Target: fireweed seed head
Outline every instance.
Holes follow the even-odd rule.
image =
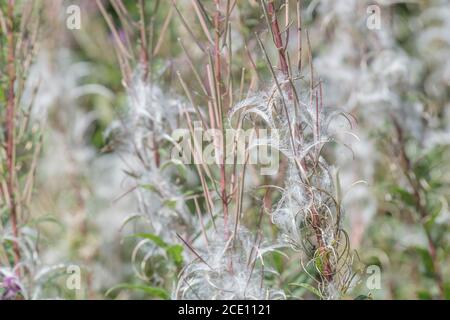
[[[274,272],[268,268],[264,269],[263,257],[265,253],[275,250],[279,245],[268,245],[260,239],[255,242],[255,235],[251,234],[246,228],[240,226],[236,228],[232,221],[227,228],[231,234],[227,238],[223,232],[225,227],[222,219],[216,221],[216,231],[212,228],[208,230],[208,243],[205,249],[194,249],[198,258],[187,264],[180,274],[173,299],[193,299],[197,300],[218,299],[234,300],[239,299],[284,299],[285,295],[282,291],[270,289],[264,286],[263,280],[265,272]]]
[[[157,84],[143,77],[143,67],[137,67],[130,82],[127,86],[127,109],[117,121],[113,122],[103,135],[112,143],[113,147],[126,155],[126,174],[135,186],[134,191],[140,216],[144,218],[150,228],[149,232],[159,237],[166,242],[171,243],[177,240],[176,233],[184,234],[195,230],[195,224],[183,197],[183,192],[178,183],[180,176],[189,183],[190,175],[188,168],[181,162],[172,161],[169,157],[160,151],[166,148],[172,146],[174,142],[171,133],[176,128],[180,112],[182,101],[169,95]],[[145,244],[134,249],[133,260],[135,260],[137,253],[147,249],[146,260],[153,254],[158,255],[161,250],[150,243]]]
[[[291,83],[279,75],[276,82],[266,90],[237,104],[230,113],[230,117],[238,118],[243,127],[248,120],[255,126],[265,126],[277,129],[280,135],[280,150],[288,162],[287,172],[280,196],[271,213],[272,222],[278,227],[281,233],[281,243],[289,246],[294,250],[302,252],[305,260],[304,269],[314,268],[321,279],[319,289],[322,298],[336,299],[344,285],[336,271],[340,265],[348,263],[341,258],[342,250],[347,250],[346,240],[341,238],[342,234],[340,228],[343,212],[340,202],[336,197],[336,190],[332,175],[333,170],[323,155],[324,148],[332,142],[338,142],[342,139],[340,133],[349,129],[342,126],[334,126],[334,122],[341,117],[347,120],[348,127],[352,128],[352,118],[341,111],[324,108],[322,100],[322,87],[320,82],[315,88],[303,93],[301,80],[295,80]],[[298,93],[294,99],[291,91],[295,89]]]

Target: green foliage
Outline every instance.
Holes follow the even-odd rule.
[[[138,233],[130,236],[131,237],[138,238],[147,239],[154,243],[154,244],[162,249],[164,249],[170,261],[174,263],[175,265],[179,267],[182,265],[183,261],[183,248],[180,244],[170,245],[165,242],[159,237],[153,234],[145,233]]]
[[[105,294],[105,296],[111,296],[113,292],[124,290],[128,290],[139,291],[143,292],[147,296],[151,298],[158,298],[163,300],[167,300],[170,298],[170,294],[165,290],[161,288],[157,287],[152,287],[143,285],[133,284],[128,284],[124,283],[126,284],[119,284],[108,290]]]

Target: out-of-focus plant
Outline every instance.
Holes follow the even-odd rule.
[[[448,200],[445,195],[449,187],[448,181],[442,175],[445,165],[445,158],[449,155],[450,147],[440,145],[424,150],[419,149],[415,140],[407,136],[398,119],[393,118],[393,131],[395,135],[391,142],[392,148],[385,146],[386,150],[390,150],[390,159],[395,160],[391,169],[398,169],[397,174],[391,173],[396,179],[386,181],[392,198],[388,200],[396,205],[399,211],[395,215],[407,225],[416,225],[418,232],[422,231],[424,241],[416,245],[412,244],[406,254],[419,257],[423,268],[418,272],[423,273],[425,280],[417,294],[419,297],[426,298],[438,297],[442,299],[449,297],[449,284],[446,280],[445,262],[448,251],[447,245],[448,239],[446,235],[449,229],[445,216]],[[434,282],[434,286],[428,285],[430,279]]]
[[[36,171],[38,160],[42,147],[42,133],[46,122],[45,117],[36,118],[34,108],[43,101],[38,101],[39,82],[31,81],[28,76],[39,46],[40,26],[39,3],[29,2],[16,4],[14,0],[10,0],[0,5],[0,88],[0,115],[2,132],[0,138],[1,144],[0,157],[1,161],[0,174],[0,291],[1,299],[33,299],[45,297],[45,288],[51,285],[51,279],[56,275],[53,273],[64,266],[45,267],[41,262],[39,251],[40,221],[29,215],[33,196]]]
[[[147,284],[120,284],[109,290],[108,294],[124,288],[140,290],[149,295],[164,299],[169,297],[168,291],[174,285],[174,281],[183,261],[183,247],[177,243],[177,234],[186,237],[192,237],[194,230],[191,214],[185,202],[185,195],[190,184],[180,185],[182,183],[189,183],[189,172],[183,163],[173,161],[169,151],[173,144],[171,134],[179,122],[180,102],[174,95],[170,95],[159,79],[162,71],[155,67],[158,54],[168,28],[173,8],[169,9],[160,29],[155,18],[158,13],[166,8],[158,1],[152,6],[142,0],[131,6],[126,6],[120,1],[109,1],[107,6],[101,1],[97,1],[97,5],[107,24],[113,39],[114,47],[122,76],[122,80],[127,96],[127,108],[111,126],[105,134],[111,141],[110,145],[125,159],[126,168],[125,172],[135,185],[127,193],[134,191],[138,202],[139,212],[128,217],[123,225],[134,223],[137,232],[130,237],[138,240],[132,253],[133,267],[137,276]]]
[[[448,24],[448,11],[446,1],[387,1],[377,5],[378,11],[370,12],[371,1],[329,1],[313,2],[307,10],[315,26],[312,30],[322,33],[326,38],[322,50],[317,53],[318,69],[322,71],[331,91],[327,98],[333,106],[340,105],[358,116],[360,142],[352,143],[357,166],[346,166],[341,172],[346,182],[359,171],[368,184],[349,196],[357,206],[352,209],[352,242],[359,247],[364,263],[380,265],[382,272],[382,286],[373,290],[374,297],[395,298],[446,298],[446,279],[448,272],[448,245],[447,178],[439,159],[447,154],[448,138],[447,114],[448,102],[448,60],[442,59],[449,51],[448,35],[444,30]],[[370,30],[367,25],[368,15],[375,13],[382,24],[375,30]]]

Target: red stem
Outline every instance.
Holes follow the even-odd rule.
[[[268,4],[268,13],[271,20],[271,27],[274,39],[273,39],[276,46],[278,50],[279,56],[280,67],[284,75],[288,78],[289,72],[285,51],[285,47],[284,47],[278,22],[275,10],[274,0],[270,0]]]
[[[412,163],[405,149],[405,138],[403,134],[403,130],[395,117],[392,118],[397,135],[400,152],[401,164],[403,171],[403,173],[407,179],[413,191],[414,200],[415,206],[422,220],[425,221],[429,214],[423,202],[423,199],[421,195],[422,189],[421,185],[416,176],[414,175]],[[436,248],[436,244],[431,235],[430,231],[424,223],[421,224],[427,238],[428,245],[428,249],[433,267],[435,280],[438,286],[442,300],[445,298],[445,289],[444,280],[440,268]]]
[[[145,29],[145,21],[144,17],[145,13],[145,1],[141,0],[139,2],[140,16],[141,14],[140,23],[140,33],[141,43],[140,58],[140,62],[142,65],[144,69],[143,76],[143,80],[146,81],[148,76],[149,68],[149,61],[148,48]]]

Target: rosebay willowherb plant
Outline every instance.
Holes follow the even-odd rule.
[[[273,297],[271,291],[267,289],[244,291],[248,286],[257,282],[252,276],[263,274],[263,268],[253,269],[252,263],[247,263],[247,271],[236,257],[250,261],[248,250],[265,251],[257,242],[252,249],[246,248],[243,230],[241,226],[243,193],[235,192],[244,186],[244,181],[238,181],[238,189],[232,187],[237,177],[245,177],[236,172],[237,162],[231,167],[229,180],[227,166],[220,161],[227,143],[223,132],[226,124],[223,119],[224,112],[229,113],[231,121],[238,113],[238,128],[244,127],[247,119],[252,125],[258,126],[253,115],[260,118],[266,127],[278,132],[279,139],[260,141],[281,152],[287,160],[287,171],[284,185],[281,189],[281,196],[271,214],[272,221],[280,230],[284,245],[288,244],[293,250],[304,252],[304,257],[298,265],[300,270],[302,265],[305,272],[311,273],[318,286],[312,290],[322,298],[336,299],[344,295],[350,286],[354,275],[347,234],[342,228],[343,211],[341,206],[338,180],[323,155],[323,151],[329,142],[339,141],[331,126],[332,120],[341,115],[352,125],[353,119],[342,112],[325,108],[322,101],[322,83],[314,80],[311,57],[309,66],[310,78],[309,84],[301,80],[301,43],[299,39],[297,71],[293,72],[290,63],[289,54],[285,51],[274,1],[261,1],[261,7],[274,42],[278,50],[279,68],[272,66],[268,53],[261,40],[257,37],[265,58],[264,60],[272,75],[273,86],[268,89],[248,94],[248,98],[234,105],[231,76],[221,68],[221,62],[232,67],[231,41],[219,35],[232,33],[231,28],[226,32],[220,28],[219,20],[221,4],[218,0],[211,19],[201,13],[209,12],[204,8],[196,14],[203,27],[208,19],[214,22],[215,41],[211,41],[211,50],[200,48],[209,59],[206,70],[210,92],[199,81],[206,95],[211,97],[207,100],[209,116],[204,116],[196,107],[198,120],[205,126],[219,129],[218,141],[213,139],[219,160],[217,165],[220,175],[216,191],[221,208],[213,216],[218,215],[223,223],[214,226],[214,233],[219,233],[221,240],[207,245],[208,250],[198,250],[186,243],[198,258],[185,268],[179,280],[177,297],[203,298],[204,291],[209,296],[227,298]],[[297,1],[297,33],[301,40],[301,5]],[[196,106],[181,75],[180,81],[191,103]],[[194,140],[194,158],[202,157],[198,143]],[[198,167],[199,174],[209,175],[209,170]],[[208,28],[204,27],[203,31],[208,39],[214,39],[209,33]],[[224,20],[228,21],[232,11],[226,10]],[[253,233],[258,236],[261,227],[258,223]],[[237,208],[234,216],[229,215],[231,206]],[[219,42],[229,50],[222,52],[218,46]],[[228,87],[222,85],[222,78],[229,80]],[[204,188],[205,197],[210,198],[210,191]],[[192,132],[192,118],[186,113]],[[290,16],[289,7],[286,3],[286,17]],[[193,5],[199,9],[201,5],[195,1]],[[281,244],[274,242],[270,250]],[[184,22],[190,34],[195,34]],[[286,34],[290,22],[286,21]],[[310,284],[299,284],[309,288]],[[208,232],[203,231],[206,240]],[[245,172],[246,162],[241,173]],[[228,222],[233,221],[235,228]],[[208,177],[214,184],[214,178]],[[235,241],[241,245],[234,246]],[[184,19],[179,11],[180,19]],[[260,276],[263,284],[264,276]]]
[[[450,178],[447,167],[450,154],[449,69],[450,40],[448,0],[344,0],[247,0],[153,0],[40,1],[6,0],[0,3],[0,299],[82,298],[231,299],[361,299],[379,298],[436,299],[450,298],[449,212]],[[359,260],[367,265],[366,274],[357,273]],[[71,269],[59,262],[71,260]]]
[[[184,199],[183,189],[179,182],[188,179],[185,174],[188,170],[183,163],[172,161],[169,153],[165,152],[174,142],[170,135],[179,122],[180,100],[167,94],[156,80],[160,75],[158,70],[154,70],[152,62],[157,58],[159,45],[153,46],[154,16],[160,9],[158,5],[152,6],[150,15],[145,1],[140,1],[132,7],[126,7],[119,1],[109,1],[113,13],[119,17],[122,23],[119,29],[113,22],[111,15],[101,1],[97,1],[97,5],[106,21],[114,40],[114,45],[122,74],[122,82],[126,90],[127,98],[127,108],[123,115],[111,125],[105,135],[114,141],[116,150],[124,160],[125,172],[133,181],[134,185],[130,191],[135,190],[139,212],[127,218],[123,225],[140,220],[145,222],[137,226],[138,232],[131,236],[139,240],[132,253],[133,268],[138,277],[152,285],[157,285],[161,288],[146,288],[146,292],[161,298],[169,296],[163,288],[169,289],[172,285],[174,274],[181,265],[183,258],[182,247],[173,243],[178,240],[177,234],[188,237],[195,233],[192,218]],[[138,20],[130,25],[130,17],[136,8],[138,12]],[[167,21],[162,27],[159,41],[163,40]],[[119,285],[111,290],[126,287],[130,288],[129,285]],[[140,43],[136,48],[131,44],[133,40]],[[149,15],[150,28],[145,24]],[[169,10],[166,21],[171,15]],[[134,56],[135,51],[139,52]]]
[[[201,35],[197,35],[193,28],[193,23],[188,23],[176,3],[175,8],[183,25],[193,39],[197,50],[201,51],[200,55],[207,61],[199,71],[193,62],[184,39],[179,40],[191,70],[201,91],[201,95],[194,96],[188,87],[182,73],[178,72],[179,82],[195,113],[184,109],[185,118],[190,132],[189,147],[202,188],[201,195],[193,200],[201,228],[199,237],[190,241],[180,236],[181,240],[191,253],[192,257],[180,274],[173,297],[179,299],[285,299],[285,293],[268,285],[265,280],[267,274],[273,271],[269,266],[265,266],[264,255],[276,250],[280,245],[266,240],[261,228],[262,213],[257,217],[248,216],[244,207],[247,173],[250,152],[248,142],[243,142],[245,148],[238,147],[241,143],[239,134],[228,136],[225,131],[232,129],[226,116],[233,104],[243,97],[245,68],[241,69],[240,89],[238,93],[233,90],[235,84],[232,71],[235,64],[232,42],[232,23],[234,6],[229,1],[217,1],[207,5],[197,1],[192,1],[192,8],[196,12],[195,19],[202,25]],[[204,144],[206,139],[207,144],[206,148],[212,147],[214,163],[205,159]],[[205,140],[197,138],[195,130],[199,126],[205,132],[210,133]],[[207,46],[201,45],[197,37],[204,37],[209,40]],[[249,220],[254,222],[245,227],[243,220]],[[227,161],[229,145],[232,161]],[[203,81],[199,74],[205,74],[207,78]]]
[[[302,79],[302,67],[301,54],[297,59],[295,72],[290,64],[289,54],[283,42],[274,1],[260,1],[274,43],[278,49],[279,68],[272,65],[266,49],[261,40],[259,42],[272,76],[273,85],[264,91],[260,92],[235,106],[231,114],[244,111],[248,114],[252,113],[261,117],[267,126],[278,131],[280,138],[278,147],[287,160],[286,178],[281,191],[281,196],[271,213],[272,221],[281,231],[282,241],[290,245],[292,249],[304,253],[301,264],[317,283],[317,289],[312,291],[322,298],[333,299],[341,298],[350,287],[354,274],[352,269],[353,259],[349,248],[348,235],[342,228],[343,212],[338,176],[323,155],[326,146],[332,142],[339,142],[339,134],[332,126],[334,120],[340,116],[347,120],[351,128],[353,121],[352,117],[338,110],[331,110],[323,105],[322,82],[315,79],[311,52],[309,47],[309,83]],[[301,39],[301,4],[297,1],[297,32]],[[286,16],[289,17],[289,6],[285,4]],[[296,51],[301,52],[301,40]],[[306,32],[308,45],[310,38]]]
[[[1,166],[0,173],[0,299],[37,299],[46,297],[44,290],[49,281],[64,265],[44,266],[41,260],[39,252],[40,225],[38,220],[31,216],[30,209],[33,193],[38,160],[43,144],[43,131],[46,121],[45,115],[37,118],[35,108],[43,107],[46,102],[39,93],[41,84],[30,76],[41,35],[40,30],[40,3],[17,3],[11,0],[0,4],[0,63],[1,67],[0,90],[0,117],[2,132],[0,139],[2,147],[0,151]]]
[[[285,299],[285,294],[280,290],[272,289],[267,287],[264,282],[264,275],[267,270],[262,267],[264,255],[275,249],[272,243],[261,243],[261,237],[253,234],[243,227],[230,222],[227,228],[222,219],[217,219],[215,223],[216,227],[206,231],[205,235],[207,239],[204,250],[198,243],[195,250],[197,259],[186,265],[179,277],[178,284],[173,296],[174,299],[216,300],[257,299],[261,300],[270,299]],[[228,237],[221,231],[226,229],[233,230]]]

